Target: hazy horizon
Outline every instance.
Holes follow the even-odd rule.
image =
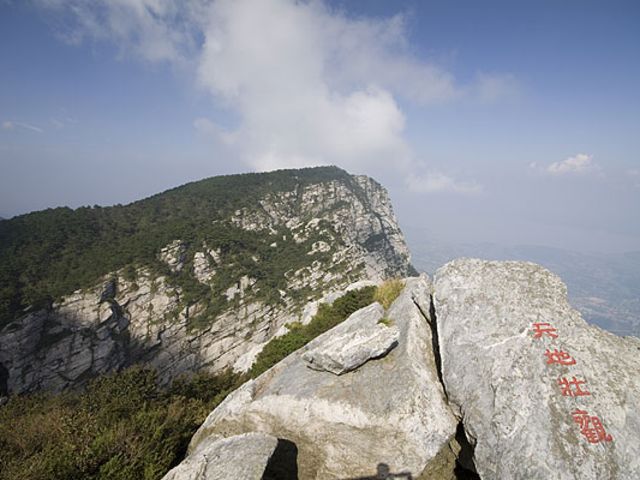
[[[507,2],[385,1],[201,0],[131,0],[86,2],[82,0],[0,1],[0,167],[0,216],[5,218],[35,210],[64,206],[124,204],[194,180],[217,175],[334,164],[352,173],[370,175],[388,189],[401,226],[426,232],[447,242],[545,246],[585,252],[640,251],[640,157],[640,30],[640,5],[631,1],[594,2],[584,1],[519,3]]]

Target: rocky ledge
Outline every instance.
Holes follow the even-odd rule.
[[[462,258],[438,270],[433,285],[426,276],[407,279],[404,291],[386,312],[377,304],[358,311],[343,324],[322,335],[228,397],[208,418],[192,439],[189,456],[166,479],[232,479],[234,470],[211,473],[205,468],[186,468],[190,465],[202,465],[202,454],[224,458],[227,442],[255,432],[272,439],[264,449],[246,458],[258,467],[255,478],[350,479],[406,478],[423,479],[574,479],[579,478],[640,479],[640,341],[617,337],[587,324],[567,302],[566,287],[556,275],[535,264],[520,262],[489,262]],[[287,455],[275,455],[276,445],[288,445]],[[281,473],[276,477],[269,476],[275,467]],[[381,347],[375,339],[385,337]]]
[[[382,308],[378,303],[358,311],[344,323],[319,337],[231,395],[211,413],[191,442],[189,459],[220,438],[251,432],[260,432],[296,444],[297,456],[288,460],[295,463],[299,479],[334,479],[364,476],[376,471],[378,464],[385,464],[394,472],[421,473],[439,461],[455,461],[450,446],[455,436],[457,420],[447,404],[442,386],[438,379],[429,314],[431,285],[426,277],[408,279],[405,290],[386,313],[390,326],[377,323],[382,317]],[[369,349],[369,359],[363,353],[366,349],[358,348],[358,367],[339,375],[324,369],[317,369],[305,359],[310,355],[347,358],[346,352],[338,353],[335,341],[349,335],[353,338],[368,334],[376,325],[397,333],[397,346],[384,355],[376,348]],[[347,352],[353,349],[349,341],[343,345]],[[228,478],[224,477],[194,476],[189,478]]]

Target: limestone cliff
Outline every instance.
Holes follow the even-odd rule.
[[[155,260],[133,262],[103,275],[97,282],[60,297],[44,308],[29,307],[0,330],[0,393],[19,393],[43,389],[60,390],[80,384],[97,375],[138,362],[156,367],[165,383],[181,373],[202,370],[217,371],[229,367],[247,369],[262,346],[289,322],[302,319],[304,305],[361,280],[379,281],[390,277],[407,275],[411,270],[409,254],[385,189],[369,177],[349,175],[338,169],[312,169],[311,175],[306,171],[287,171],[261,175],[231,177],[229,191],[215,190],[218,209],[199,219],[198,229],[171,229],[175,237],[155,250]],[[181,193],[172,191],[152,199],[154,209],[171,207]],[[191,187],[189,201],[195,217],[204,186]],[[9,220],[3,228],[14,225]]]

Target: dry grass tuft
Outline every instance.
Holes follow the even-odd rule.
[[[391,279],[378,286],[374,295],[374,300],[378,302],[387,310],[400,294],[404,288],[404,282],[400,279]]]

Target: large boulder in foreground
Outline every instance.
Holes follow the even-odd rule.
[[[262,480],[270,460],[276,451],[278,440],[271,436],[259,433],[248,433],[227,438],[211,438],[205,442],[185,460],[166,475],[163,480]]]
[[[371,477],[379,470],[416,477],[426,471],[427,478],[451,478],[432,475],[444,463],[455,461],[449,445],[453,440],[458,422],[447,405],[436,367],[429,322],[431,284],[426,276],[407,280],[405,290],[386,313],[377,303],[357,312],[340,325],[320,336],[232,394],[212,412],[192,440],[190,451],[197,452],[203,444],[218,435],[226,437],[247,432],[262,432],[293,443],[297,448],[297,468],[301,479],[338,479]],[[343,352],[337,347],[336,338],[353,338],[354,342],[345,342]]]
[[[566,287],[556,275],[535,264],[520,262],[496,262],[462,259],[449,263],[436,273],[434,294],[444,383],[451,404],[459,409],[469,441],[475,445],[475,466],[482,479],[639,479],[640,473],[640,342],[619,337],[587,324],[568,303]]]

